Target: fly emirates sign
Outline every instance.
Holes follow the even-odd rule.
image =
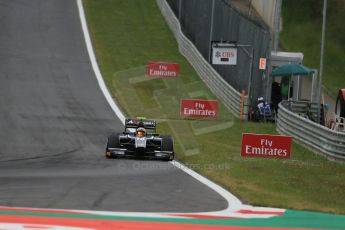
[[[167,78],[174,78],[178,76],[179,68],[179,64],[175,63],[155,62],[148,62],[147,65],[147,75],[148,77]]]
[[[241,156],[258,157],[265,157],[286,158],[290,158],[291,147],[292,137],[288,136],[267,135],[259,134],[250,134],[246,133],[242,135],[242,147]]]
[[[214,100],[210,100],[190,99],[183,99],[181,100],[180,113],[182,117],[193,117],[216,118],[218,115],[218,101]]]

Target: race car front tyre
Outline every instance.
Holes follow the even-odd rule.
[[[171,136],[162,136],[164,135],[161,136],[162,140],[162,145],[161,147],[162,151],[168,151],[173,153],[168,157],[163,160],[170,161],[174,159],[173,141],[173,140]]]
[[[106,149],[106,156],[107,158],[111,158],[115,157],[111,154],[111,152],[107,150],[110,148],[118,148],[119,144],[119,134],[117,133],[118,134],[113,134],[108,137],[108,139]]]

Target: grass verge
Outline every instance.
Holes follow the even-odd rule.
[[[315,69],[319,69],[320,59],[320,55],[322,20],[322,14],[323,0],[289,0],[283,2],[282,17],[283,15],[283,29],[281,33],[281,43],[283,47],[289,51],[304,52],[304,64]],[[334,0],[328,1],[327,18],[325,44],[324,66],[323,83],[335,99],[339,89],[345,87],[345,57],[344,53],[345,47],[345,25],[343,22],[345,19],[345,0]]]
[[[134,116],[144,116],[160,120],[158,131],[164,133],[172,133],[176,141],[177,158],[199,172],[228,189],[246,203],[257,205],[341,213],[345,213],[345,166],[331,161],[314,154],[297,144],[293,144],[291,160],[248,158],[240,157],[241,141],[241,134],[247,132],[276,134],[275,124],[261,124],[244,122],[237,120],[220,103],[220,116],[217,121],[197,120],[180,120],[179,115],[179,102],[181,98],[200,98],[215,99],[214,95],[210,92],[184,57],[179,54],[176,42],[172,34],[166,25],[154,0],[105,0],[99,1],[85,0],[84,4],[94,46],[100,67],[106,82],[113,96],[119,103],[127,114]],[[145,78],[145,66],[148,61],[168,61],[180,63],[180,76],[176,79],[151,79]]]

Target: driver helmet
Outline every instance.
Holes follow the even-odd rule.
[[[140,127],[138,128],[137,128],[136,132],[136,136],[141,137],[145,136],[146,131],[145,128],[141,127]]]

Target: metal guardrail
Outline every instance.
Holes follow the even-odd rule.
[[[317,119],[322,116],[321,112],[320,107],[317,103],[311,103],[307,101],[287,101],[283,103],[286,104],[287,104],[287,108],[291,111],[297,114],[307,117],[314,122],[319,120]]]
[[[200,77],[211,90],[218,98],[222,99],[225,105],[236,117],[240,117],[241,103],[241,94],[226,82],[213,68],[203,57],[198,50],[194,45],[183,33],[181,29],[180,24],[178,20],[171,9],[166,0],[156,0],[158,6],[167,23],[172,31],[177,41],[180,52],[184,55],[194,68]],[[247,98],[244,100],[247,101]],[[245,101],[245,105],[247,104]]]
[[[277,127],[278,131],[286,135],[291,135],[299,141],[308,147],[324,155],[333,159],[338,159],[345,160],[345,133],[335,131],[311,121],[289,110],[289,101],[284,101],[279,104],[279,109],[277,123]]]

